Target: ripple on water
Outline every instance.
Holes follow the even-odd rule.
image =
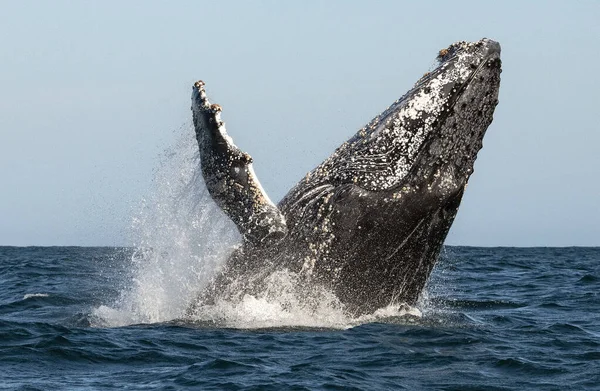
[[[120,275],[132,259],[122,257],[110,262],[110,249],[26,249],[26,262],[13,255],[0,261],[0,360],[2,385],[10,389],[106,389],[114,388],[145,389],[435,389],[451,390],[594,389],[600,384],[600,314],[598,310],[600,249],[454,249],[459,259],[450,261],[453,267],[434,271],[433,281],[416,308],[390,307],[360,318],[349,316],[332,301],[311,300],[320,305],[312,308],[300,305],[300,297],[282,289],[271,296],[259,296],[206,309],[205,318],[186,319],[177,311],[165,311],[170,301],[153,302],[162,295],[142,296],[151,287],[160,288],[161,279],[144,274],[152,284],[135,291],[137,298],[120,307],[130,274]],[[71,273],[75,262],[83,272]],[[181,290],[165,290],[163,294],[175,294]],[[26,273],[36,271],[28,281]]]

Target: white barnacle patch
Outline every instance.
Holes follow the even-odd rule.
[[[301,272],[307,274],[305,275],[311,276],[315,267],[316,259],[312,257],[306,256],[304,259],[304,261]]]
[[[438,168],[435,172],[433,176],[433,182],[428,185],[428,189],[431,190],[435,188],[443,194],[448,194],[457,190],[460,185],[455,175],[454,170],[452,166],[446,166],[443,168]]]
[[[447,97],[442,96],[442,90],[444,86],[449,81],[441,75],[438,75],[427,84],[426,88],[422,88],[413,98],[408,101],[406,109],[405,108],[403,118],[416,119],[422,118],[424,113],[430,114],[435,113],[440,111],[440,107],[447,101]]]

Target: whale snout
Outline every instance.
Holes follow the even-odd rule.
[[[483,38],[480,42],[486,47],[488,56],[489,55],[491,55],[495,54],[500,55],[501,51],[501,47],[499,43],[499,42],[487,38]]]
[[[490,60],[494,61],[498,60],[498,66],[500,63],[501,47],[499,42],[486,38],[484,38],[476,42],[468,42],[462,41],[451,44],[450,46],[439,51],[437,58],[441,66],[452,63],[456,65],[462,64],[475,69],[481,62]]]

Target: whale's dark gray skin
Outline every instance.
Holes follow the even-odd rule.
[[[192,108],[204,179],[211,196],[238,228],[244,239],[242,245],[232,255],[219,275],[194,304],[194,308],[217,297],[259,290],[262,278],[276,270],[286,269],[301,274],[303,284],[315,284],[332,290],[350,314],[364,314],[393,303],[415,304],[438,257],[448,231],[455,217],[478,152],[498,101],[501,67],[499,43],[488,39],[473,43],[458,42],[439,52],[437,68],[423,76],[413,88],[341,146],[324,162],[309,173],[276,205],[269,200],[253,171],[251,157],[237,148],[226,132],[220,117],[221,107],[208,102],[203,82],[197,82],[193,87]]]

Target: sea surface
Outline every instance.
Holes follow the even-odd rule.
[[[213,390],[572,390],[600,389],[600,248],[492,248],[446,247],[417,307],[390,306],[370,316],[352,318],[324,298],[324,306],[302,306],[301,298],[281,300],[271,297],[248,297],[238,304],[222,303],[196,316],[185,316],[185,308],[194,292],[190,271],[164,254],[161,261],[129,248],[41,247],[0,247],[0,389],[35,390],[178,390],[182,389]],[[272,283],[286,285],[284,277]]]

